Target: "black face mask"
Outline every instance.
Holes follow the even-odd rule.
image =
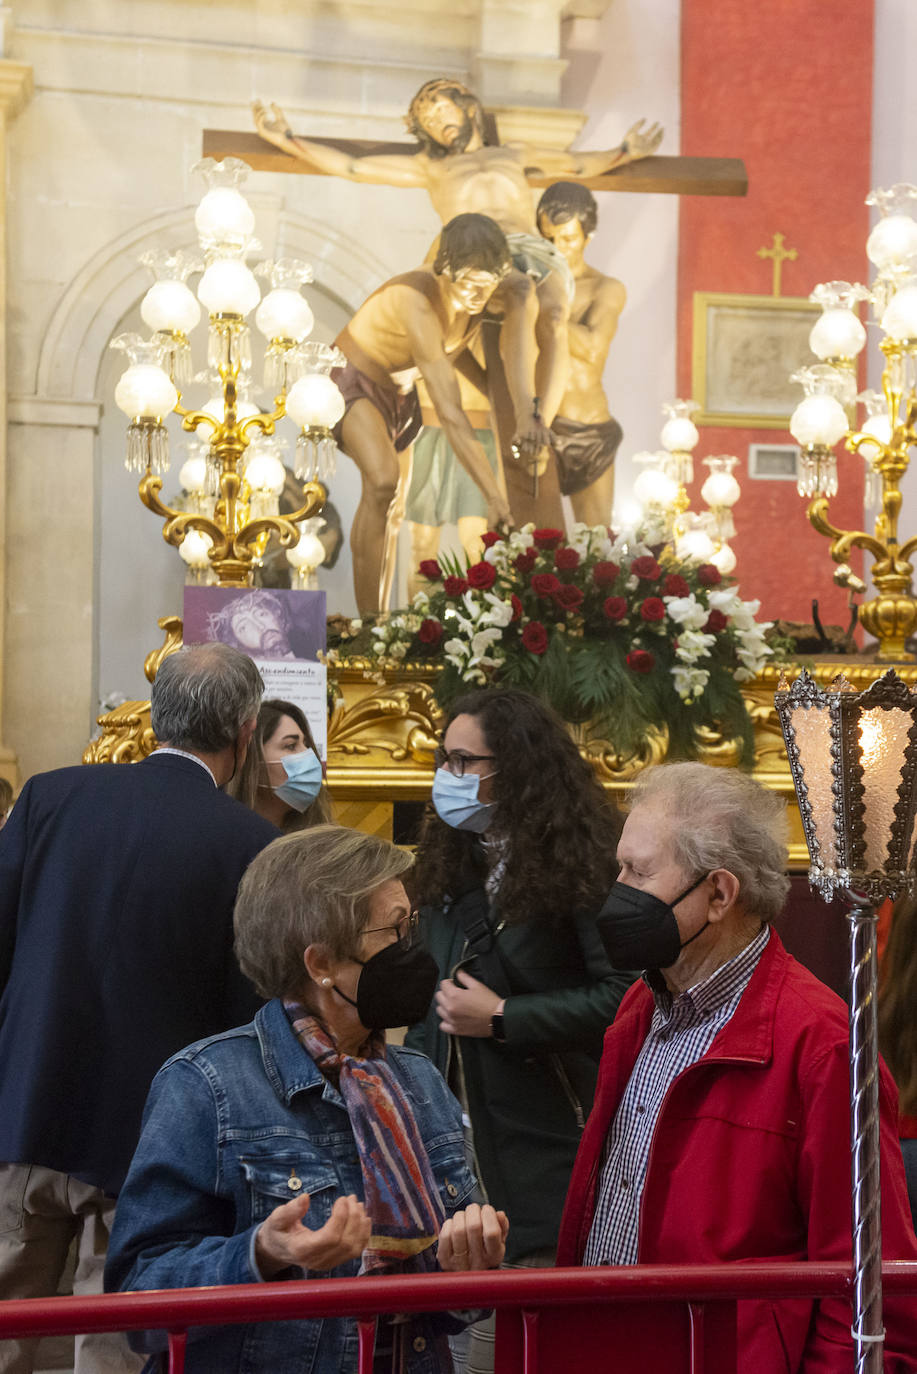
[[[335,986],[335,991],[357,1010],[362,1026],[376,1030],[409,1026],[424,1019],[429,1009],[439,977],[437,962],[423,945],[400,940],[385,947],[366,961],[354,960],[363,966],[358,980],[356,1001]]]
[[[597,918],[597,929],[609,961],[618,970],[667,968],[676,962],[682,950],[700,935],[710,925],[708,920],[689,940],[682,942],[673,908],[698,887],[709,875],[704,873],[669,904],[651,893],[618,882],[613,886]]]

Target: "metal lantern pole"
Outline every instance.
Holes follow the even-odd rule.
[[[853,1284],[852,1326],[857,1374],[883,1374],[882,1271],[876,905],[913,890],[917,820],[917,695],[891,670],[860,693],[841,675],[826,692],[803,671],[791,687],[782,679],[775,697],[810,857],[809,881],[827,901],[838,895],[848,905],[850,968],[849,1034]]]
[[[857,1374],[883,1374],[883,1354],[881,1206],[879,1156],[879,1086],[878,1071],[876,910],[858,893],[844,893],[846,899],[856,903],[848,916],[850,932],[850,1005],[849,1009],[850,1093],[853,1216],[852,1229],[854,1275],[852,1332],[855,1344]]]

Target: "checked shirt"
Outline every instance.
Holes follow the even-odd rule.
[[[709,1050],[717,1033],[731,1019],[770,937],[767,925],[743,950],[702,982],[673,999],[659,976],[643,975],[657,1002],[650,1028],[637,1059],[608,1136],[595,1213],[584,1256],[584,1265],[630,1265],[638,1262],[640,1203],[655,1125],[668,1088],[682,1071],[699,1060]]]

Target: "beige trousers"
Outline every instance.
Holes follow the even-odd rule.
[[[56,1295],[72,1241],[76,1240],[77,1255],[73,1286],[74,1295],[87,1296],[103,1292],[103,1267],[116,1202],[97,1188],[65,1174],[44,1167],[21,1164],[0,1164],[0,1300]],[[119,1333],[99,1333],[76,1337],[75,1374],[138,1374],[145,1360],[129,1350],[126,1337]],[[0,1341],[0,1374],[32,1374],[38,1340]]]

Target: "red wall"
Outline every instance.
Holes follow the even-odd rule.
[[[779,230],[799,257],[783,263],[781,295],[807,297],[816,283],[827,280],[869,281],[865,245],[869,223],[864,199],[870,188],[870,139],[873,55],[873,0],[682,0],[682,154],[742,157],[749,176],[747,198],[683,198],[680,215],[678,330],[678,395],[691,395],[693,291],[771,294],[772,262],[756,255]],[[846,594],[834,586],[827,541],[810,527],[794,483],[747,479],[748,445],[753,442],[792,443],[788,431],[703,427],[695,459],[719,452],[738,454],[742,496],[735,510],[737,573],[744,596],[760,597],[766,617],[809,621],[811,598],[818,597],[823,622],[847,624]],[[841,487],[829,514],[840,528],[863,528],[862,460],[840,453]],[[698,462],[693,507],[703,509],[698,490],[707,472]]]

